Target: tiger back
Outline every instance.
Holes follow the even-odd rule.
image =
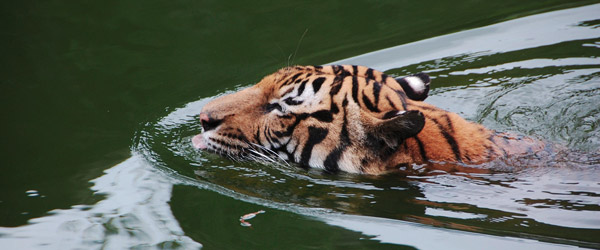
[[[467,121],[456,114],[421,101],[427,94],[424,88],[415,87],[414,80],[409,78],[397,80],[371,68],[352,65],[332,65],[328,66],[297,66],[284,68],[264,78],[254,86],[215,99],[204,106],[200,115],[203,132],[192,139],[195,147],[239,159],[280,159],[297,163],[304,167],[319,168],[332,172],[343,171],[355,173],[378,174],[394,171],[400,166],[413,163],[444,162],[467,164],[479,164],[503,156],[523,154],[542,150],[544,145],[532,139],[512,136],[490,130],[479,124]],[[423,81],[429,81],[428,77],[415,75]]]

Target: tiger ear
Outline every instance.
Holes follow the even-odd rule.
[[[419,111],[413,111],[394,111],[394,113],[388,113],[384,118],[384,119],[376,123],[370,128],[368,132],[371,142],[368,142],[379,144],[379,146],[386,146],[390,148],[395,148],[406,139],[417,135],[423,128],[425,124],[425,119],[423,114]]]
[[[399,83],[406,94],[410,99],[418,101],[423,101],[428,97],[428,93],[430,89],[430,85],[431,81],[430,77],[426,74],[421,72],[410,76],[394,78]]]

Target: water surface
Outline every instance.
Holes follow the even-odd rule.
[[[445,248],[478,249],[482,246],[501,249],[527,249],[600,248],[600,139],[600,59],[599,5],[560,10],[568,6],[530,3],[522,5],[505,1],[480,5],[464,2],[464,9],[453,14],[444,12],[444,3],[424,3],[402,9],[405,24],[398,24],[398,6],[391,4],[353,6],[337,16],[328,16],[338,5],[330,3],[316,10],[310,4],[282,3],[267,9],[241,5],[180,3],[176,5],[108,3],[102,8],[88,4],[69,6],[55,2],[29,4],[26,11],[8,13],[16,28],[18,23],[27,34],[9,28],[4,34],[11,59],[1,86],[5,107],[13,107],[3,137],[4,176],[2,183],[0,245],[15,249],[34,248],[219,248],[379,248],[436,249]],[[416,166],[413,176],[361,176],[345,174],[331,175],[284,165],[236,162],[192,149],[189,139],[201,129],[196,118],[202,106],[217,96],[249,85],[275,69],[292,62],[297,63],[347,63],[371,66],[396,76],[425,71],[433,77],[433,90],[427,101],[499,131],[512,131],[566,147],[556,160],[533,164],[529,161],[498,162],[488,166],[499,170],[485,174],[433,171],[427,166]],[[297,20],[316,13],[319,18],[306,23],[284,22],[288,26],[270,24],[290,14]],[[239,216],[260,210],[267,211],[251,220],[252,228],[240,226]],[[295,56],[289,57],[307,26],[309,30]],[[347,28],[342,21],[359,17],[363,22]],[[408,15],[431,5],[431,15]],[[436,18],[436,13],[445,13],[445,18]],[[477,11],[480,17],[467,16]]]

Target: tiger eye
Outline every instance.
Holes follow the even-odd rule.
[[[280,104],[276,103],[270,103],[265,106],[265,109],[267,113],[268,113],[276,109],[280,111],[282,111],[283,110]]]

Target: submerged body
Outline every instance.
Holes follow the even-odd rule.
[[[343,171],[356,173],[379,174],[393,171],[406,164],[425,163],[430,161],[475,164],[486,162],[499,157],[543,150],[544,145],[528,138],[520,138],[490,130],[481,125],[467,121],[456,114],[423,102],[423,89],[415,83],[420,79],[423,84],[428,84],[428,77],[395,79],[375,70],[363,66],[341,65],[327,66],[299,66],[284,68],[262,79],[258,84],[235,93],[217,98],[206,105],[200,115],[204,132],[193,138],[194,145],[199,148],[238,158],[278,157],[284,160],[298,163],[306,167],[325,169],[332,172]]]

